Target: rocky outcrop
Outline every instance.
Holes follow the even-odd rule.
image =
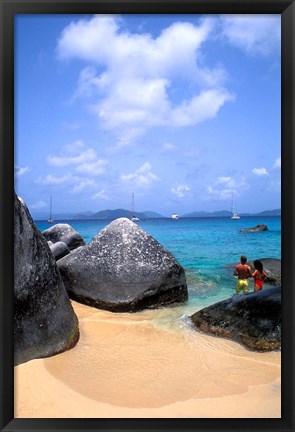
[[[47,357],[62,352],[71,348],[75,345],[79,337],[78,321],[73,309],[52,255],[46,241],[35,225],[24,202],[15,195],[14,200],[14,316],[15,365],[36,358]]]
[[[281,285],[281,261],[280,259],[270,258],[261,258],[263,259],[258,259],[262,262],[264,271],[269,275],[265,281],[265,283],[270,285],[277,286]],[[248,262],[248,263],[254,272],[254,260],[253,260]]]
[[[257,232],[268,231],[268,227],[267,226],[263,224],[259,224],[254,227],[246,228],[240,230],[240,232],[247,233],[252,233]]]
[[[70,253],[70,250],[66,244],[67,243],[61,242],[57,242],[50,245],[49,246],[52,253],[56,261],[62,258]]]
[[[70,297],[80,302],[99,308],[117,312],[137,311],[146,308],[154,308],[165,305],[186,301],[188,296],[184,270],[171,253],[164,249],[159,243],[136,224],[125,218],[121,218],[112,222],[97,235],[90,243],[58,261],[58,266]]]
[[[241,343],[249,349],[262,352],[281,349],[281,287],[269,287],[257,292],[244,295],[238,295],[205,308],[197,312],[191,316],[191,320],[196,328],[205,333],[232,339]]]
[[[54,225],[46,230],[45,229],[42,233],[47,241],[51,241],[52,243],[63,242],[67,245],[70,250],[73,250],[80,246],[84,246],[85,243],[81,235],[68,224],[59,223],[59,224]]]

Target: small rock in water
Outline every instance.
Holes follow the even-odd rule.
[[[247,233],[259,232],[264,231],[268,231],[268,227],[267,226],[263,224],[259,224],[254,227],[246,228],[240,230],[240,232]]]

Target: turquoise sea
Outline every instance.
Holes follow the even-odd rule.
[[[228,218],[185,218],[177,220],[168,219],[151,219],[137,222],[142,228],[157,240],[176,257],[185,270],[189,293],[189,301],[181,310],[186,315],[206,306],[234,295],[236,281],[233,275],[234,265],[238,263],[241,255],[246,255],[249,260],[263,258],[276,258],[281,259],[281,217],[262,217],[245,217],[238,220],[232,220]],[[54,223],[67,223],[80,233],[87,244],[102,229],[109,224],[110,220],[70,220],[65,221],[59,220]],[[258,224],[266,224],[269,230],[264,232],[252,233],[240,233],[241,229],[257,225]],[[40,231],[47,229],[51,225],[44,221],[35,221]]]

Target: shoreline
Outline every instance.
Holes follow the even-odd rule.
[[[189,328],[164,328],[165,316],[169,314],[169,308],[154,312],[161,320],[153,320],[153,311],[146,311],[134,314],[117,314],[92,308],[72,301],[72,303],[80,323],[80,339],[75,348],[59,355],[43,359],[36,359],[15,367],[15,418],[63,418],[101,418],[105,417],[112,418],[179,418],[239,418],[243,417],[264,418],[279,418],[281,403],[280,379],[281,371],[281,356],[280,352],[260,353],[248,351],[235,342],[202,334]]]

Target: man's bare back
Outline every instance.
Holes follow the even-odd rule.
[[[234,275],[239,277],[237,278],[240,279],[247,279],[250,277],[252,277],[252,274],[250,266],[246,264],[241,264],[240,262],[235,268]]]

